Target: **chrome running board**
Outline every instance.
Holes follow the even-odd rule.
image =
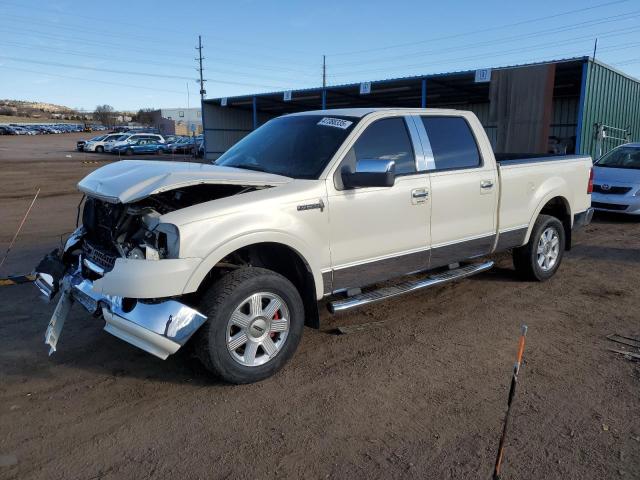
[[[421,280],[409,281],[371,291],[340,300],[333,301],[328,304],[328,308],[331,313],[343,311],[411,292],[417,290],[431,287],[468,277],[475,274],[483,272],[493,267],[494,261],[488,261],[483,263],[473,264],[468,265],[429,276]]]

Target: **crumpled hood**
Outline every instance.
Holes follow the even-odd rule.
[[[78,183],[79,190],[88,195],[113,203],[127,203],[134,202],[154,194],[187,186],[201,184],[228,184],[254,186],[274,186],[291,182],[291,178],[279,175],[207,164],[180,162],[126,160],[112,163],[94,171]]]

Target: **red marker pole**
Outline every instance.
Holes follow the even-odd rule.
[[[500,476],[502,461],[504,457],[504,447],[510,416],[510,412],[514,397],[518,380],[518,375],[521,364],[523,354],[525,345],[525,340],[527,332],[527,325],[522,325],[521,330],[521,334],[518,347],[517,358],[514,368],[509,393],[507,411],[505,417],[504,424],[493,474],[493,480],[500,480]]]

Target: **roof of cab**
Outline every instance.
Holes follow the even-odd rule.
[[[353,108],[337,109],[315,110],[292,113],[284,116],[320,115],[328,115],[354,117],[361,118],[372,113],[382,111],[400,111],[417,114],[424,113],[448,113],[459,112],[459,110],[451,109],[416,108],[387,108]]]

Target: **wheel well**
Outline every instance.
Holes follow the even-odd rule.
[[[570,250],[572,243],[572,223],[570,207],[566,199],[563,197],[558,196],[553,198],[546,203],[540,212],[540,214],[549,215],[556,217],[562,222],[565,233],[565,250]]]
[[[247,266],[262,267],[277,272],[292,282],[299,292],[303,301],[305,312],[305,324],[313,328],[319,328],[319,314],[316,296],[315,282],[310,268],[304,259],[293,249],[283,244],[266,242],[250,245],[242,248],[229,255],[216,264],[203,283],[210,283],[231,269]]]

